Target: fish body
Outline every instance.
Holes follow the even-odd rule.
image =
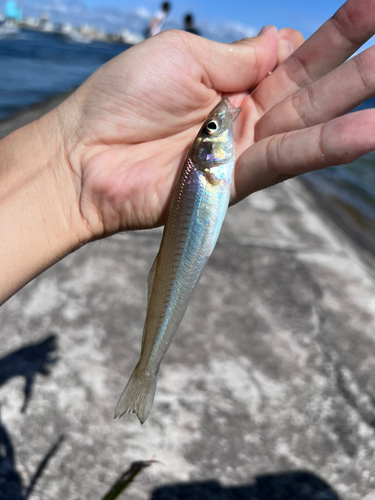
[[[148,304],[142,342],[141,355],[130,379],[120,398],[115,411],[115,418],[125,413],[135,412],[142,423],[146,420],[151,410],[156,388],[157,375],[161,362],[169,347],[187,308],[191,295],[216,244],[229,203],[230,190],[235,162],[234,147],[234,126],[240,111],[225,96],[211,112],[205,121],[188,153],[172,196],[160,249],[148,277]]]

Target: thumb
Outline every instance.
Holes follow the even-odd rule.
[[[195,56],[203,69],[206,79],[203,83],[219,92],[241,92],[246,91],[258,83],[276,66],[277,60],[278,42],[277,29],[273,26],[265,26],[258,36],[241,40],[230,44],[223,44],[200,37],[189,37],[187,40]]]

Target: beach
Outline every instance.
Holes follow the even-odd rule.
[[[126,495],[137,500],[187,499],[312,500],[372,500],[375,490],[373,459],[375,448],[374,356],[375,348],[375,260],[372,254],[337,225],[316,191],[313,195],[301,180],[295,179],[253,195],[228,211],[220,238],[173,343],[161,367],[156,397],[149,420],[142,427],[134,415],[113,421],[113,412],[118,398],[138,358],[146,305],[146,279],[160,242],[162,229],[125,233],[88,245],[62,260],[23,288],[0,309],[0,341],[3,353],[0,360],[1,400],[0,438],[6,452],[0,458],[0,472],[5,500],[23,499],[35,471],[44,463],[30,498],[56,499],[101,498],[120,474],[135,460],[158,460],[137,478]],[[3,136],[54,107],[68,93],[0,122],[0,132]]]

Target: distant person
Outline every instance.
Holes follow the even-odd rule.
[[[201,35],[200,31],[194,26],[194,18],[192,14],[186,14],[186,16],[184,18],[184,30],[190,33],[197,35]]]
[[[154,15],[149,24],[145,32],[145,38],[148,38],[160,33],[165,22],[171,9],[171,4],[167,1],[161,5],[161,9]]]

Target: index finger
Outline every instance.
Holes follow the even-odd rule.
[[[349,0],[325,23],[294,53],[282,64],[278,67],[254,96],[255,101],[265,112],[273,106],[298,90],[319,79],[341,64],[365,43],[375,32],[375,0]]]

